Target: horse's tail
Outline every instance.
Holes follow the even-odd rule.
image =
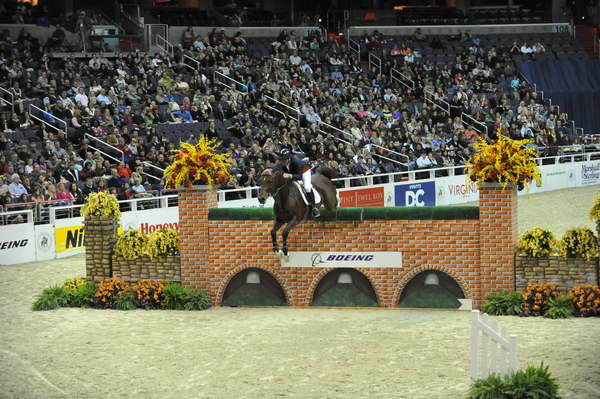
[[[339,173],[334,169],[327,167],[319,167],[316,172],[326,177],[331,180],[339,177]]]

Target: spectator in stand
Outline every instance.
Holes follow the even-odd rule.
[[[56,198],[60,200],[63,200],[68,201],[71,203],[73,202],[74,198],[70,191],[66,189],[65,184],[61,182],[62,183],[58,183],[57,188]]]
[[[97,192],[97,188],[94,185],[92,177],[88,177],[85,179],[85,183],[81,190],[84,202],[88,195],[92,193]]]
[[[23,194],[27,195],[29,193],[28,192],[21,182],[21,180],[18,174],[14,173],[11,178],[12,181],[8,188],[8,189],[10,193],[13,198],[18,198],[22,196]]]

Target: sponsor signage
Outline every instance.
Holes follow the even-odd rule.
[[[399,185],[395,186],[395,206],[436,206],[436,197],[435,182],[433,181],[426,182],[407,184]]]
[[[148,234],[152,233],[157,230],[167,228],[179,230],[179,213],[177,207],[172,207],[170,208],[164,208],[145,210],[135,212],[131,212],[122,214],[121,221],[124,231],[127,231],[131,229],[140,229],[141,232]]]
[[[29,223],[15,224],[2,226],[2,232],[0,240],[0,265],[9,265],[36,261],[36,243],[33,224]]]
[[[376,207],[385,206],[384,195],[384,187],[376,187],[372,188],[362,189],[347,190],[339,192],[340,203],[340,207]]]
[[[84,244],[84,225],[78,225],[55,228],[55,250],[56,254],[63,254],[63,255],[79,253],[83,250]]]
[[[461,175],[459,176],[451,176],[439,179],[436,183],[437,192],[436,203],[437,205],[454,204],[478,201],[479,197],[477,184],[467,180],[466,176]]]
[[[282,258],[281,266],[290,267],[327,268],[397,268],[402,267],[402,252],[290,252],[287,258]]]
[[[581,185],[584,186],[589,185],[596,184],[600,183],[600,162],[593,163],[585,163],[580,166],[581,180]]]

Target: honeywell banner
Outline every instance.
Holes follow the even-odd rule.
[[[123,213],[121,219],[121,224],[125,232],[131,229],[140,229],[141,233],[149,234],[164,228],[179,230],[179,218],[178,207],[168,208],[154,209]]]
[[[402,267],[402,252],[290,252],[287,258],[282,258],[281,265],[284,267],[335,268],[398,268]]]

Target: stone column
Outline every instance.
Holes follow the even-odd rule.
[[[480,268],[481,288],[478,306],[484,300],[486,294],[499,291],[504,289],[515,290],[515,271],[514,266],[515,248],[518,231],[517,208],[517,188],[511,185],[503,189],[500,184],[492,183],[482,183],[479,188],[480,218]]]
[[[117,238],[117,220],[111,217],[89,217],[85,219],[85,236],[86,260],[86,280],[97,282],[112,276],[112,257],[114,248]]]
[[[179,190],[179,221],[181,265],[181,281],[182,285],[191,289],[206,292],[214,306],[216,293],[212,291],[209,279],[210,256],[209,249],[209,230],[208,215],[210,208],[217,208],[217,193],[206,186],[196,186]]]

